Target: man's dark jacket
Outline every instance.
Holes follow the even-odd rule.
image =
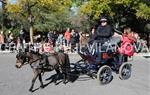
[[[107,26],[99,26],[97,29],[97,30],[92,37],[91,40],[103,41],[104,42],[108,40],[109,40],[109,39],[113,34],[113,32],[111,31],[113,31],[111,26],[109,25],[105,25]]]

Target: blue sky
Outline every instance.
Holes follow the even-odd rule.
[[[16,3],[16,0],[8,0],[12,3]]]
[[[16,3],[16,0],[8,0],[12,3]],[[0,5],[1,7],[1,3],[0,1]]]
[[[8,0],[12,3],[16,3],[16,0]],[[0,1],[0,8],[2,4],[1,3]]]

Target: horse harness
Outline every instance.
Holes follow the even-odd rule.
[[[57,68],[55,66],[51,65],[48,59],[48,57],[52,56],[56,56],[55,57],[58,62],[59,67],[63,65],[62,59],[63,60],[62,56],[57,53],[46,53],[48,54],[45,53],[43,54],[38,55],[41,56],[35,60],[34,60],[30,62],[28,61],[30,64],[31,68],[35,68],[48,69],[52,69]],[[38,66],[37,63],[35,62],[39,61],[39,62]],[[29,60],[31,59],[30,57]],[[34,63],[35,63],[35,64],[34,65]]]

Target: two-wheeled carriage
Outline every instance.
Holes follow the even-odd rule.
[[[129,79],[131,75],[131,65],[128,61],[128,57],[127,55],[123,55],[111,48],[111,51],[110,49],[109,51],[107,46],[104,46],[105,51],[94,51],[92,55],[92,53],[87,54],[83,53],[79,53],[80,57],[81,55],[81,60],[80,60],[74,64],[74,69],[76,72],[89,75],[89,76],[97,78],[97,79],[100,83],[101,85],[110,83],[113,78],[112,73],[112,72],[116,72],[114,73],[119,74],[119,78],[123,80]],[[110,47],[116,48],[115,44]],[[87,51],[86,49],[85,51]]]

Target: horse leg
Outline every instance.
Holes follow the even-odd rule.
[[[66,84],[67,83],[69,79],[69,75],[68,74],[70,70],[69,71],[70,67],[70,63],[69,56],[66,54],[64,54],[64,61],[63,59],[62,64],[60,68],[61,68],[63,77],[63,83]]]
[[[61,67],[63,78],[63,83],[66,84],[67,76],[65,68]],[[55,70],[57,74],[55,80],[55,85],[57,81],[60,73],[61,73],[59,69],[59,67],[55,69]]]
[[[43,82],[42,79],[41,73],[39,73],[38,77],[39,75],[39,79],[41,86],[39,87],[44,88]]]
[[[37,69],[33,69],[34,75],[33,77],[31,86],[29,90],[30,91],[32,92],[34,90],[32,90],[34,86],[34,84],[39,74],[38,75],[38,70]]]
[[[69,57],[66,53],[65,55],[65,63],[63,67],[62,68],[63,73],[64,77],[64,83],[65,83],[69,82],[70,78],[69,74],[71,71],[70,66],[70,62]]]
[[[59,77],[60,71],[57,69],[55,69],[56,73],[56,78],[55,76],[54,80],[55,86],[57,83],[57,81]]]
[[[67,81],[69,82],[70,81],[70,77],[69,73],[71,73],[70,64],[67,66],[66,65],[65,72],[65,76]]]
[[[62,68],[63,81],[64,84],[68,83],[67,82],[67,75],[66,68]]]
[[[67,74],[63,73],[63,83],[66,84],[67,82],[66,83],[67,80],[66,75]]]

